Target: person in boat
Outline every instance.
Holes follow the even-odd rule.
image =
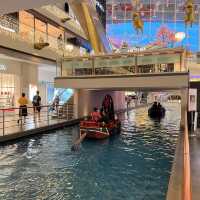
[[[152,108],[155,112],[158,108],[158,106],[157,102],[154,102]]]
[[[148,114],[153,117],[156,117],[158,109],[158,105],[156,101],[155,101],[152,106],[148,111]]]
[[[109,123],[110,120],[108,115],[106,113],[104,109],[102,109],[101,112],[101,117],[99,121],[100,122],[104,122],[105,124]]]
[[[161,110],[162,108],[162,106],[159,102],[157,106],[158,110]]]
[[[110,120],[114,120],[114,104],[111,96],[107,94],[104,99],[102,105],[102,107],[105,112],[108,116]]]
[[[101,115],[98,109],[98,108],[95,107],[93,110],[92,114],[91,112],[91,117],[93,121],[97,122],[101,119]]]
[[[165,109],[159,102],[157,108],[160,113],[161,111],[163,115],[165,111]]]

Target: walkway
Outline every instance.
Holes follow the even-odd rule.
[[[58,113],[56,112],[50,112],[48,107],[43,106],[40,116],[37,113],[33,114],[33,109],[32,107],[28,107],[28,116],[27,116],[25,121],[18,121],[19,119],[18,112],[19,114],[19,110],[20,109],[16,108],[9,110],[1,110],[0,115],[0,142],[25,136],[26,135],[30,135],[34,133],[39,133],[72,124],[77,123],[77,120],[74,120],[73,107],[73,105],[67,104],[67,107],[61,106],[58,109]]]
[[[73,125],[79,122],[77,121],[79,120],[70,119],[72,120],[62,119],[58,119],[54,118],[56,119],[49,119],[49,121],[45,121],[37,119],[33,124],[33,122],[32,120],[28,121],[24,124],[17,124],[9,127],[5,129],[5,132],[4,137],[2,133],[0,137],[0,142],[3,142],[19,138],[30,135],[37,134],[42,132],[46,132],[52,130],[66,126]],[[16,124],[16,121],[12,122],[14,123],[15,122]]]
[[[200,185],[200,130],[197,132],[199,132],[197,137],[191,137],[190,140],[190,150],[191,166],[192,190],[193,200],[199,200],[200,198],[200,189],[199,191]]]

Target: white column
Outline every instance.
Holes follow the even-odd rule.
[[[184,128],[185,124],[185,111],[189,110],[188,109],[188,89],[186,88],[187,89],[182,89],[181,92],[181,120],[180,125],[181,129]]]

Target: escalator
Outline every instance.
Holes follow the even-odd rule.
[[[62,118],[69,119],[67,120],[73,119],[74,115],[74,95],[73,95],[74,93],[72,89],[67,89],[57,88],[55,91],[53,100],[54,99],[58,96],[60,101],[59,100],[59,105],[57,110],[55,109],[53,110],[49,109],[53,112],[52,116],[55,118]],[[53,102],[50,103],[53,105]]]
[[[103,20],[103,15],[100,15],[98,10],[97,1],[91,0],[81,1],[73,0],[69,0],[69,4],[77,18],[84,31],[88,38],[95,53],[108,53],[112,51],[111,46],[106,36],[105,29],[105,24],[102,24]]]

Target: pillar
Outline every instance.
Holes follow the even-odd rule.
[[[182,130],[185,126],[185,112],[188,111],[188,89],[186,88],[184,89],[182,89],[181,92],[181,119],[180,126]]]

